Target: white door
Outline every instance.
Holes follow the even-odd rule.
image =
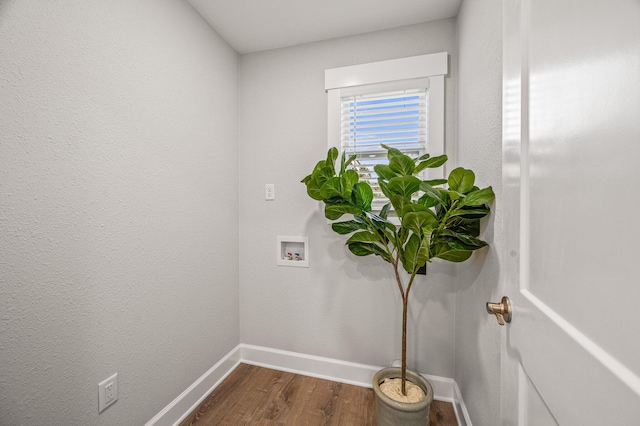
[[[503,128],[505,231],[507,238],[505,293],[512,301],[513,321],[505,326],[503,337],[502,425],[516,425],[640,425],[640,0],[504,0],[504,83]]]

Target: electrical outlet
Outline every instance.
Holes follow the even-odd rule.
[[[275,185],[273,184],[266,184],[265,187],[265,200],[275,200]]]
[[[113,382],[111,382],[106,385],[105,386],[105,405],[108,405],[113,402],[114,398],[114,386]]]
[[[115,402],[118,398],[118,394],[117,373],[98,384],[99,392],[99,412],[102,412],[106,408]]]

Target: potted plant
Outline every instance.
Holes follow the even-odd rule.
[[[451,171],[447,179],[422,180],[419,176],[424,169],[442,167],[448,159],[445,155],[432,157],[428,153],[415,159],[394,148],[383,145],[387,152],[388,163],[376,165],[373,171],[377,177],[377,189],[386,203],[377,211],[373,211],[374,190],[355,168],[358,163],[355,154],[347,159],[344,152],[338,162],[338,149],[329,149],[326,159],[319,161],[311,173],[302,180],[310,197],[325,203],[324,213],[327,218],[334,221],[346,214],[354,216],[351,220],[331,223],[332,230],[347,237],[346,244],[351,252],[358,256],[375,255],[391,265],[402,301],[402,333],[401,368],[386,368],[376,374],[373,385],[376,396],[376,413],[379,425],[428,425],[428,412],[434,393],[428,382],[417,373],[407,372],[407,313],[409,296],[417,271],[435,258],[453,262],[467,261],[472,252],[488,245],[480,239],[480,219],[489,213],[489,203],[495,198],[491,186],[481,189],[475,186],[475,174],[470,170],[459,167]],[[418,402],[397,401],[406,397],[413,382],[423,391],[424,397]],[[380,389],[394,380],[399,383],[399,396],[389,397]],[[408,276],[405,284],[402,276]]]

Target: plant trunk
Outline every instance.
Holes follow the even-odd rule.
[[[403,307],[402,330],[402,343],[401,366],[401,376],[402,382],[401,389],[402,395],[406,395],[406,385],[407,363],[407,323],[408,301],[408,294],[405,294],[405,297],[403,297]]]

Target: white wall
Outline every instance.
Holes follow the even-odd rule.
[[[77,1],[9,1],[0,4],[0,425],[139,425],[145,423],[239,342],[238,305],[237,55],[186,2],[147,0],[131,2]],[[97,383],[118,372],[120,400],[98,416]]]
[[[495,320],[486,313],[485,302],[494,300],[499,301],[502,295],[497,293],[502,275],[501,259],[504,249],[501,196],[502,168],[501,122],[502,102],[502,0],[485,1],[463,1],[457,20],[458,42],[457,157],[458,165],[475,170],[480,186],[492,185],[496,195],[491,214],[486,222],[483,237],[490,245],[489,249],[476,254],[468,261],[456,267],[456,281],[455,378],[460,388],[474,426],[493,425],[500,424],[500,328]]]
[[[324,91],[324,69],[449,50],[453,68],[456,60],[455,20],[450,19],[396,29],[257,53],[242,55],[240,61],[240,259],[240,296],[241,342],[368,364],[383,366],[400,357],[400,336],[401,305],[391,266],[375,258],[356,258],[344,246],[345,238],[332,232],[322,214],[319,203],[307,197],[304,185],[299,182],[327,152],[327,97]],[[420,277],[414,288],[414,302],[411,306],[409,353],[410,367],[426,373],[450,377],[454,376],[454,297],[453,268],[447,265],[433,265],[426,279]],[[308,236],[310,240],[310,268],[276,267],[276,239],[278,235]],[[447,143],[452,142],[454,130],[455,77],[448,76],[446,83],[448,124],[446,130]],[[275,183],[276,201],[264,201],[264,183]]]

